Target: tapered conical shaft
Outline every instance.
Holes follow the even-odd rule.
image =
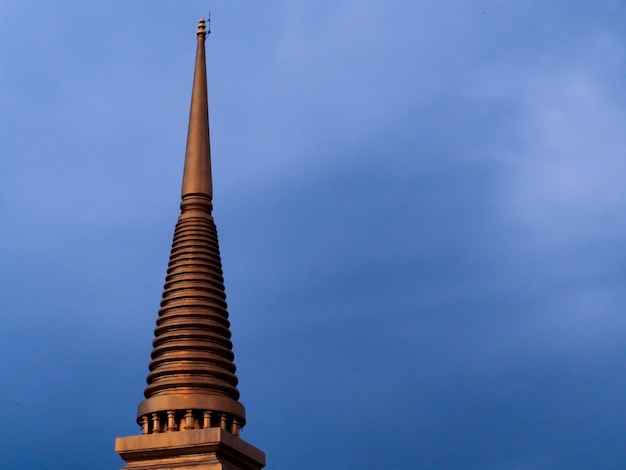
[[[206,34],[204,20],[201,20],[197,32],[198,42],[196,56],[189,121],[187,142],[182,187],[182,197],[193,194],[202,194],[212,198],[212,184],[208,114],[208,99],[205,49],[204,45]]]
[[[212,191],[205,48],[205,22],[201,19],[197,34],[198,39],[182,189],[181,213],[177,222],[157,324],[145,394],[146,399],[138,406],[138,421],[145,434],[220,426],[236,435],[245,423],[245,410],[239,401],[225,293],[216,228],[212,216]]]

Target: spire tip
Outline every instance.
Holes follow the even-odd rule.
[[[201,35],[206,37],[206,26],[205,19],[201,18],[198,24],[197,35]]]

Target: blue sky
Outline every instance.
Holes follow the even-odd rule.
[[[152,337],[178,206],[198,18],[212,11],[212,33],[207,42],[215,214],[219,231],[241,394],[249,420],[242,437],[267,452],[268,469],[614,469],[625,467],[626,247],[626,7],[620,1],[524,1],[164,2],[7,2],[0,4],[0,341],[3,415],[0,450],[4,469],[115,469],[123,464],[113,449],[115,436],[138,434],[134,413],[143,393]]]

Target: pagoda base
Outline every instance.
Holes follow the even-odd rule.
[[[127,463],[121,470],[261,470],[265,465],[265,455],[262,451],[219,427],[204,429],[159,433],[116,438],[115,450]]]

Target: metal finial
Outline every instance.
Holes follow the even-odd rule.
[[[205,21],[202,17],[199,21],[198,25],[197,34],[200,35],[206,35]]]

